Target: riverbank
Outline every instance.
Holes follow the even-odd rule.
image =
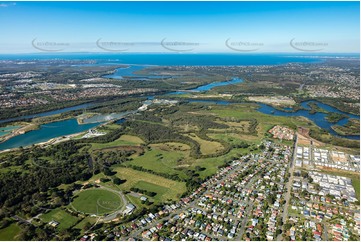
[[[333,124],[326,119],[326,116],[330,113],[340,113],[345,114],[350,118],[359,118],[354,115],[345,113],[335,108],[314,100],[309,100],[301,102],[297,106],[287,98],[283,97],[282,98],[278,97],[277,99],[272,99],[271,102],[287,102],[288,105],[293,105],[293,107],[283,108],[271,106],[263,103],[256,103],[262,107],[257,110],[267,115],[284,116],[302,116],[307,118],[314,123],[320,128],[326,130],[333,135],[338,135],[331,127]],[[76,127],[62,126],[59,127],[60,130],[53,130],[49,129],[49,131],[56,132],[58,136],[69,135],[70,130],[88,129],[97,126],[97,124],[114,120],[120,119],[123,114],[116,113],[106,114],[101,114],[89,112],[79,116],[79,112],[75,112],[63,114],[64,112],[73,111],[75,109],[69,110],[62,110],[53,111],[57,113],[53,116],[45,116],[47,113],[39,114],[46,117],[38,118],[36,121],[38,125],[53,124],[48,122],[43,122],[51,120],[54,124],[54,122],[68,119],[70,123],[72,118],[75,120],[76,124],[65,124],[68,125],[73,125]],[[233,78],[229,80],[218,82],[213,82],[201,85],[197,87],[183,91],[174,91],[168,92],[162,91],[154,93],[159,97],[170,96],[170,97],[191,102],[208,102],[203,98],[208,97],[209,99],[220,100],[215,104],[223,104],[240,103],[239,100],[233,100],[233,95],[229,94],[220,94],[216,95],[212,93],[208,93],[212,88],[241,83],[244,81],[239,78]],[[343,126],[347,119],[345,118],[335,124]],[[359,139],[359,136],[347,136],[351,139]],[[197,97],[194,99],[186,98],[186,96]],[[136,97],[141,97],[145,94],[137,94]],[[263,101],[270,101],[270,100],[262,98]],[[129,113],[138,112],[135,110],[133,111],[129,111]],[[60,129],[68,129],[68,131],[63,131]],[[132,68],[124,68],[129,71]],[[152,98],[152,96],[148,96],[148,100]],[[121,115],[118,117],[112,117],[115,115]],[[102,101],[106,103],[107,98]],[[48,133],[43,135],[49,137]],[[34,138],[35,137],[28,137],[29,139]],[[37,137],[39,140],[43,137]],[[19,142],[22,143],[22,142],[19,138]],[[143,68],[138,66],[137,66],[137,68]],[[89,103],[91,106],[93,103]],[[78,110],[78,106],[75,110]],[[124,115],[127,115],[125,111]],[[55,138],[54,136],[50,138]]]
[[[16,136],[27,133],[27,132],[38,129],[40,125],[32,123],[28,123],[24,124],[25,123],[21,123],[17,125],[22,125],[20,127],[11,131],[11,133],[7,134],[4,135],[0,137],[0,144]],[[12,126],[17,124],[18,123],[14,123]]]
[[[5,142],[8,140],[17,136],[25,134],[31,131],[38,130],[42,124],[43,125],[48,124],[53,122],[57,122],[73,118],[75,117],[75,115],[69,114],[64,115],[62,114],[56,114],[54,115],[41,117],[32,119],[32,121],[30,122],[17,122],[12,125],[16,125],[18,124],[22,126],[22,127],[12,131],[12,133],[0,137],[0,144]]]
[[[60,137],[54,138],[51,139],[47,141],[34,144],[33,145],[36,146],[41,147],[45,147],[51,145],[58,144],[58,143],[70,140],[70,139],[85,133],[85,131],[84,131],[82,132],[81,132],[73,134]],[[13,148],[4,150],[0,150],[0,153],[3,153],[11,151],[18,150],[21,148],[19,147],[17,148]],[[26,149],[32,146],[32,145],[28,145],[30,146],[21,147]]]
[[[76,118],[79,125],[86,123],[83,121],[85,120],[95,116],[96,115],[98,115],[98,113],[83,113],[85,114],[78,115]]]

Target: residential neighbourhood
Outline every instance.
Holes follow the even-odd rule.
[[[161,1],[35,1],[6,1],[0,2],[0,17],[3,31],[0,58],[0,241],[361,241],[360,205],[360,5],[359,1]]]
[[[331,175],[313,171],[307,172],[295,171],[292,188],[292,198],[290,202],[289,213],[285,227],[289,230],[287,233],[291,240],[354,240],[359,237],[360,233],[359,216],[360,211],[358,199],[355,196],[355,191],[349,178]]]
[[[233,161],[227,166],[222,168],[213,176],[192,193],[178,202],[165,205],[158,211],[146,214],[118,227],[114,227],[112,231],[107,231],[107,239],[116,240],[197,240],[201,241],[222,240],[241,240],[245,241],[256,240],[288,240],[292,241],[301,240],[351,240],[360,236],[360,221],[358,200],[350,178],[313,171],[300,170],[296,164],[301,153],[302,158],[309,156],[309,148],[296,147],[294,155],[295,165],[292,166],[293,148],[288,146],[265,141],[263,152],[256,154],[250,154]],[[130,214],[135,208],[133,204],[129,204],[125,213]],[[358,159],[353,155],[351,159]]]
[[[290,129],[290,128],[277,125],[268,131],[273,135],[273,138],[275,138],[287,140],[293,140],[294,138],[294,130]]]

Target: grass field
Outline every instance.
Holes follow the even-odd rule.
[[[56,208],[47,213],[40,216],[40,219],[47,223],[53,220],[57,222],[59,222],[58,228],[61,229],[67,229],[71,227],[76,224],[79,220],[80,219],[76,217],[59,208]]]
[[[121,137],[116,140],[112,142],[106,143],[92,143],[92,149],[101,149],[111,147],[126,145],[139,145],[145,143],[139,137],[130,135],[122,135]]]
[[[151,183],[154,189],[161,189],[157,187],[165,188],[163,196],[162,194],[159,201],[165,201],[169,199],[176,200],[182,194],[186,191],[186,187],[184,182],[180,182],[171,180],[163,177],[139,171],[130,168],[118,167],[113,168],[118,173],[115,175],[122,179],[126,179],[126,182],[118,186],[124,190],[128,190],[133,187],[135,187],[140,184],[144,186],[146,184],[138,182],[147,182],[149,187]]]
[[[88,222],[93,225],[97,220],[97,218],[87,217],[84,218],[84,219],[79,222],[79,223],[74,226],[74,228],[83,230],[84,227]]]
[[[213,139],[222,140],[230,144],[235,145],[240,144],[244,141],[248,142],[246,143],[251,143],[249,139],[242,139],[239,134],[233,133],[207,133],[208,137],[212,138]],[[254,140],[258,140],[257,136],[253,136]]]
[[[158,193],[152,198],[156,201],[162,201],[166,200],[164,197],[168,191],[168,188],[151,183],[143,181],[140,181],[136,183],[134,187],[137,188],[148,191]]]
[[[96,189],[90,189],[82,191],[76,196],[71,204],[70,203],[71,208],[84,213],[91,214],[101,215],[106,213],[110,213],[117,210],[121,208],[122,204],[122,200],[121,200],[120,196],[110,191],[105,190],[100,188]]]
[[[97,129],[100,131],[109,131],[118,129],[120,126],[119,124],[113,123],[111,124],[107,124],[103,126],[98,127]]]
[[[257,111],[256,110],[258,106],[249,104],[243,105],[238,104],[236,105],[232,105],[232,107],[223,107],[223,109],[215,109],[210,111],[220,117],[224,118],[228,118],[233,117],[239,119],[247,119],[245,120],[256,119],[259,123],[257,129],[259,138],[263,138],[264,133],[270,128],[276,124],[286,125],[292,127],[290,128],[295,128],[298,122],[295,118],[289,117],[273,116],[264,114]]]
[[[133,160],[124,163],[143,167],[150,170],[163,173],[184,175],[182,171],[175,170],[175,168],[184,166],[190,163],[190,157],[189,159],[190,150],[189,146],[181,143],[170,142],[166,143],[154,144],[150,145],[151,149],[150,151],[146,151],[143,156],[133,156]]]
[[[13,223],[8,226],[8,227],[1,229],[0,230],[0,241],[10,241],[19,240],[15,237],[17,237],[21,231],[21,228],[15,223]]]
[[[188,134],[190,135],[186,135],[197,142],[200,146],[200,150],[203,155],[213,154],[224,149],[223,145],[218,142],[212,141],[210,141],[202,139],[195,134],[193,133]]]
[[[191,167],[200,166],[206,168],[204,171],[200,171],[199,173],[201,178],[202,178],[213,175],[214,174],[219,170],[218,166],[225,164],[224,163],[229,161],[235,158],[238,158],[249,153],[250,152],[248,148],[240,148],[236,149],[233,149],[228,153],[225,155],[217,157],[211,158],[198,159],[193,163]],[[260,151],[251,151],[254,153],[258,153]]]
[[[230,127],[231,128],[223,129],[208,129],[211,131],[225,131],[232,132],[247,133],[249,132],[250,122],[251,121],[243,121],[237,122],[227,121],[216,121],[217,123],[224,124]]]

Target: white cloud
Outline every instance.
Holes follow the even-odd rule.
[[[4,8],[12,6],[15,6],[17,4],[15,3],[0,3],[0,7]]]

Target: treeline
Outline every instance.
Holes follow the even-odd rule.
[[[334,136],[330,134],[325,130],[317,128],[311,128],[309,132],[309,135],[313,138],[322,142],[334,145],[350,148],[359,148],[360,146],[360,142],[355,140],[345,139],[347,138],[341,138]]]
[[[0,174],[0,208],[1,206],[0,220],[6,217],[10,217],[16,214],[23,217],[30,217],[36,215],[44,209],[68,204],[72,196],[72,191],[75,187],[71,186],[64,190],[59,190],[57,187],[62,184],[71,184],[77,181],[85,181],[102,171],[112,164],[124,162],[132,153],[132,151],[117,151],[111,155],[99,153],[94,158],[88,154],[85,144],[78,143],[78,141],[68,141],[42,149],[38,147],[33,147],[22,151],[18,154],[12,153],[2,156],[3,167],[10,165],[19,167],[20,169],[6,171]],[[39,202],[42,205],[38,206]]]
[[[188,115],[183,112],[182,112],[170,117],[170,121],[171,125],[172,126],[191,125],[196,126],[200,129],[225,129],[229,127],[227,125],[215,122],[215,117],[202,115]]]
[[[210,141],[214,141],[219,142],[223,145],[224,149],[216,153],[212,154],[203,155],[200,150],[200,146],[199,143],[188,137],[180,134],[176,131],[164,125],[160,124],[152,123],[141,121],[133,121],[124,123],[127,128],[128,132],[134,135],[141,137],[147,144],[154,143],[176,142],[183,143],[189,145],[191,149],[190,156],[197,159],[202,158],[206,158],[217,157],[225,154],[229,152],[232,147],[227,142],[219,140],[215,140],[208,137],[205,133],[205,131],[197,132],[200,137]]]
[[[360,110],[358,106],[351,106],[347,104],[352,103],[359,103],[359,100],[352,99],[348,98],[340,98],[320,97],[315,97],[311,99],[317,101],[318,101],[323,103],[334,107],[342,111],[359,115],[360,114]],[[298,97],[294,97],[295,101],[298,103],[300,103],[304,101],[309,101],[310,99],[309,97],[305,98]]]
[[[200,178],[198,173],[197,172],[193,170],[189,170],[185,171],[185,174],[189,177],[185,178],[181,178],[176,174],[162,173],[147,169],[146,168],[134,165],[128,165],[128,167],[132,168],[132,169],[156,175],[161,176],[165,178],[182,182],[186,182],[186,184],[187,192],[181,196],[184,196],[194,191],[194,189],[198,188],[205,180],[209,178],[209,177],[203,178],[205,179]]]
[[[110,167],[113,165],[117,164],[121,164],[129,159],[128,157],[137,152],[133,150],[116,150],[106,151],[98,150],[100,151],[96,151],[92,152],[91,157],[89,161],[90,165],[96,173],[97,169],[98,170],[104,171],[104,168]]]
[[[152,197],[156,196],[158,194],[155,192],[153,192],[146,190],[134,187],[133,187],[131,188],[130,189],[130,190],[137,193],[141,193],[146,195]]]
[[[120,98],[119,97],[112,99],[113,98],[108,98],[112,100],[102,102],[93,106],[87,109],[95,112],[106,113],[114,113],[135,110],[141,106],[141,102],[147,99],[145,98]]]
[[[200,150],[199,144],[190,138],[180,134],[176,131],[164,125],[160,124],[143,121],[139,121],[135,120],[136,121],[122,123],[129,133],[140,137],[148,144],[152,143],[171,142],[179,142],[184,143],[189,145],[192,149],[193,153],[191,152],[194,156],[196,154],[193,150]]]
[[[40,105],[33,107],[20,107],[14,108],[0,109],[0,119],[5,119],[12,118],[29,115],[34,114],[56,110],[74,106],[82,104],[89,102],[89,100],[76,100],[78,101],[57,102],[49,104]]]
[[[12,171],[2,174],[0,181],[0,204],[3,210],[9,216],[15,214],[25,215],[27,217],[35,215],[39,212],[35,205],[39,202],[38,197],[43,197],[45,192],[62,184],[69,184],[79,180],[84,181],[88,180],[92,176],[92,172],[88,169],[83,156],[83,164],[75,164],[74,160],[69,160],[69,162],[63,163],[61,167],[52,166],[51,164],[41,164],[33,168],[29,168],[23,167],[25,171],[24,172]],[[70,197],[64,196],[62,203],[67,203],[66,199]],[[44,200],[44,202],[48,200],[47,195]]]
[[[228,118],[221,118],[222,121],[229,122],[242,122],[246,121],[249,122],[248,133],[245,134],[256,135],[257,135],[257,127],[259,123],[257,119],[246,119],[230,117],[226,117]]]
[[[153,170],[150,170],[140,166],[132,165],[131,164],[126,166],[129,167],[135,170],[136,170],[140,171],[145,172],[156,175],[169,179],[183,182],[187,180],[188,179],[183,179],[178,176],[178,174],[173,174],[157,172]]]

